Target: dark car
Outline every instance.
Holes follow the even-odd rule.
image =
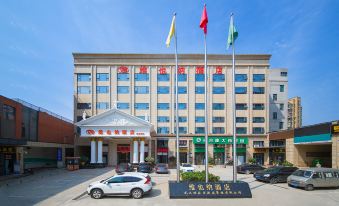
[[[264,170],[265,168],[259,165],[255,164],[243,164],[238,166],[237,167],[237,172],[240,173],[247,174],[254,173],[261,170]]]
[[[121,163],[117,165],[116,170],[115,168],[116,173],[131,172],[135,171],[134,170],[131,164],[129,163]]]
[[[148,163],[140,163],[137,169],[137,172],[147,173],[151,173],[153,170],[152,165]]]
[[[269,182],[272,184],[274,184],[282,182],[287,182],[287,177],[297,170],[299,168],[295,167],[289,167],[279,166],[276,166],[260,171],[254,173],[254,178],[255,178],[260,181]]]
[[[169,172],[167,164],[157,164],[155,168],[155,172],[159,174],[168,174]]]

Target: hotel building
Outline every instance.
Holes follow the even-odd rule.
[[[77,146],[76,151],[77,155],[90,157],[92,163],[105,163],[109,165],[115,165],[121,162],[143,162],[147,156],[155,157],[156,162],[169,163],[175,160],[176,153],[175,142],[175,76],[174,55],[164,54],[100,54],[74,53],[74,119],[79,129],[79,136],[76,141]],[[204,56],[199,54],[183,54],[178,56],[179,62],[178,74],[179,116],[179,129],[180,139],[179,144],[180,162],[189,162],[195,164],[204,164],[204,122],[208,121],[209,139],[208,152],[216,164],[223,164],[227,158],[231,158],[232,154],[232,59],[230,55],[208,55],[208,88],[204,87]],[[268,164],[268,142],[266,135],[270,127],[270,63],[270,55],[236,55],[236,74],[235,78],[237,153],[239,163],[245,162],[250,158],[255,158],[260,164]],[[205,88],[208,93],[208,118],[204,116],[204,96]]]

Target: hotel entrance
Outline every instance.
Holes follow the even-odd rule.
[[[126,144],[118,144],[117,149],[117,162],[118,164],[123,163],[128,163],[132,162],[130,160],[130,145]]]

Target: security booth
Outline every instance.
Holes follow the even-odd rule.
[[[80,157],[65,157],[66,161],[66,164],[67,170],[71,171],[78,170],[79,170]]]

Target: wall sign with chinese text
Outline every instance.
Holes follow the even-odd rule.
[[[209,137],[208,139],[208,143],[211,144],[233,144],[233,137]],[[193,137],[193,143],[196,144],[204,144],[205,142],[205,137]],[[237,144],[248,144],[248,138],[246,137],[237,137]]]

